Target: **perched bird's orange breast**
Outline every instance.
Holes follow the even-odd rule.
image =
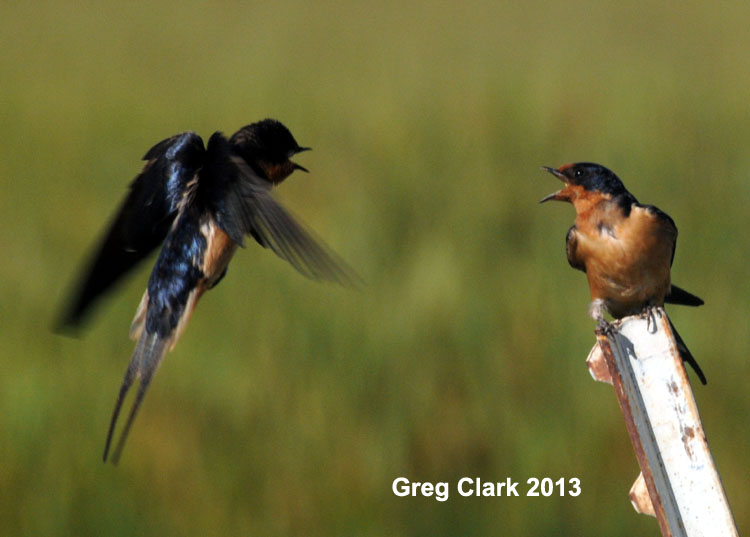
[[[576,222],[577,255],[584,262],[589,282],[592,300],[603,299],[609,310],[616,318],[637,312],[647,305],[662,305],[670,287],[670,264],[676,238],[676,229],[666,225],[647,209],[634,205],[626,218],[621,208],[610,202],[594,206],[578,215]]]

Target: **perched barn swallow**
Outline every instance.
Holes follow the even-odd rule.
[[[645,313],[653,316],[653,308],[669,303],[696,306],[703,305],[703,300],[671,283],[670,271],[674,256],[678,229],[670,216],[654,206],[640,204],[613,172],[598,164],[582,162],[556,168],[542,167],[566,184],[564,188],[543,198],[540,202],[552,200],[565,201],[573,204],[577,214],[575,222],[566,235],[567,258],[571,266],[586,273],[591,295],[590,315],[604,327],[609,326],[604,317],[605,311],[617,319],[630,315]],[[706,384],[705,375],[670,321],[681,357],[692,366],[702,383]]]
[[[241,128],[228,140],[219,131],[213,134],[205,148],[201,137],[190,131],[159,142],[146,153],[144,170],[133,181],[130,190],[63,317],[62,325],[72,327],[80,323],[95,301],[117,281],[160,245],[162,246],[130,330],[130,337],[138,342],[124,377],[111,419],[104,452],[106,462],[118,416],[125,396],[134,380],[140,379],[137,395],[111,460],[117,462],[143,397],[165,353],[175,346],[202,294],[216,285],[224,277],[230,260],[246,233],[287,261],[297,270],[309,278],[346,284],[355,283],[353,272],[329,250],[317,242],[270,194],[271,188],[285,179],[295,170],[309,171],[289,158],[310,148],[299,146],[287,128],[278,121],[267,119]]]

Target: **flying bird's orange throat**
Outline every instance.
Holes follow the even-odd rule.
[[[284,180],[296,169],[295,164],[289,160],[279,164],[261,160],[258,163],[268,180],[275,184],[281,183]]]

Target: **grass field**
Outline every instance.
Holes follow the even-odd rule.
[[[0,245],[0,526],[6,535],[447,535],[658,535],[655,520],[634,514],[626,494],[639,471],[611,387],[592,382],[583,362],[594,340],[585,276],[567,267],[563,238],[575,215],[569,205],[536,203],[559,185],[538,167],[585,159],[612,167],[638,198],[666,210],[681,228],[673,280],[706,300],[702,309],[671,309],[672,316],[710,380],[695,390],[706,431],[742,534],[750,532],[748,347],[750,204],[749,4],[741,3],[531,2],[284,2],[250,7],[241,2],[3,3],[0,66]],[[153,143],[180,131],[229,132],[266,116],[283,120],[301,144],[315,148],[296,159],[313,173],[294,175],[277,190],[280,199],[356,269],[368,284],[359,292],[312,283],[256,244],[238,253],[223,283],[203,298],[182,340],[156,375],[118,468],[100,463],[110,413],[132,348],[126,332],[149,274],[151,260],[102,303],[81,339],[62,337],[49,329],[72,283]],[[578,477],[583,491],[579,497],[460,498],[454,486],[463,475],[493,481]],[[451,483],[451,499],[395,498],[390,483],[397,477]]]

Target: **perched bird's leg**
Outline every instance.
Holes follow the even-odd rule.
[[[604,299],[595,299],[590,303],[589,308],[589,314],[592,318],[600,323],[603,321],[606,322],[604,318]]]
[[[607,336],[610,337],[614,336],[615,330],[615,326],[603,318],[598,321],[597,327],[595,332],[602,333]]]
[[[612,335],[615,327],[604,318],[604,299],[594,299],[589,306],[589,314],[593,319],[597,321],[597,330],[607,335]]]

